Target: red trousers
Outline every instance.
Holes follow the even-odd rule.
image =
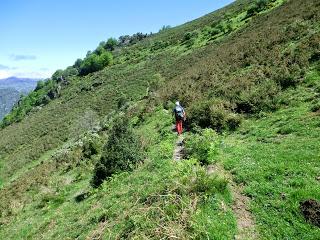
[[[179,135],[182,134],[183,128],[183,120],[176,120],[176,129]]]

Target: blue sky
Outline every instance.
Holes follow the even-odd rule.
[[[233,2],[232,0],[221,0],[217,1],[209,0],[196,1],[176,0],[163,0],[159,1],[141,0],[126,0],[118,1],[96,0],[0,0],[0,27],[1,31],[0,44],[0,79],[12,76],[38,78],[50,77],[54,70],[72,65],[77,58],[83,58],[88,50],[94,50],[100,42],[109,38],[139,32],[149,33],[156,32],[164,25],[176,26],[204,15]]]

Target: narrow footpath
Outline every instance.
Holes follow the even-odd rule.
[[[183,135],[179,135],[178,139],[176,143],[176,146],[173,153],[173,159],[174,161],[178,161],[182,160],[185,154],[184,153],[184,139]]]
[[[235,237],[235,240],[255,240],[260,238],[256,230],[255,222],[254,218],[249,210],[249,203],[250,199],[246,196],[242,194],[242,187],[237,185],[233,180],[233,176],[227,171],[219,164],[213,165],[208,165],[207,170],[208,175],[216,173],[222,174],[228,181],[230,187],[234,202],[232,208],[237,220],[238,231]],[[175,148],[173,154],[173,161],[180,161],[184,158],[185,154],[184,149],[184,139],[183,135],[180,135],[177,140]]]
[[[233,176],[220,165],[216,164],[214,165],[209,165],[207,169],[208,175],[212,174],[216,172],[223,175],[228,181],[230,186],[232,195],[234,200],[232,208],[237,220],[238,231],[235,237],[236,240],[255,240],[260,238],[257,232],[254,218],[249,210],[249,203],[250,199],[246,196],[242,194],[242,187],[237,185],[233,180]]]

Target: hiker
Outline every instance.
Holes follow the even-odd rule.
[[[181,135],[183,130],[183,121],[187,120],[186,119],[186,114],[184,108],[180,105],[179,101],[177,101],[173,110],[174,116],[175,114],[176,125],[176,129],[178,133],[178,135]]]

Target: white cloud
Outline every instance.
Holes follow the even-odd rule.
[[[21,55],[11,54],[10,57],[11,60],[15,61],[30,60],[36,60],[37,57],[34,55],[25,55],[19,54]]]

